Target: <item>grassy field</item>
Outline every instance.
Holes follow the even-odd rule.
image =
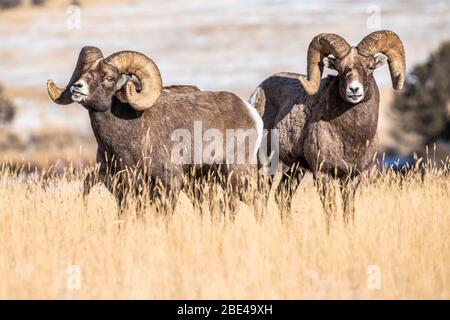
[[[96,187],[89,196],[86,208],[81,195],[82,174],[66,173],[43,184],[42,178],[25,177],[17,171],[12,172],[3,165],[0,174],[0,299],[39,299],[126,298],[252,299],[355,298],[427,298],[450,299],[450,178],[447,170],[428,169],[424,182],[415,172],[405,178],[388,171],[375,180],[364,179],[357,195],[355,224],[345,227],[340,219],[336,220],[330,233],[326,233],[321,203],[311,180],[304,180],[295,196],[291,217],[283,218],[274,202],[270,201],[266,212],[261,216],[261,204],[238,204],[235,220],[218,212],[210,212],[207,205],[203,203],[204,213],[194,208],[185,194],[180,195],[174,215],[155,214],[155,207],[148,207],[143,218],[136,218],[132,206],[119,220],[115,200],[103,187]]]
[[[327,233],[322,205],[311,179],[304,179],[295,195],[291,214],[283,213],[271,197],[266,207],[261,191],[248,190],[258,201],[237,205],[234,219],[217,205],[224,193],[213,191],[214,205],[211,210],[207,203],[201,203],[202,210],[193,206],[186,194],[182,193],[173,214],[161,214],[159,207],[152,205],[136,214],[136,202],[130,199],[130,207],[119,218],[116,202],[103,186],[94,187],[85,204],[82,197],[82,183],[89,165],[94,164],[97,146],[86,110],[78,105],[58,107],[51,102],[45,88],[46,79],[52,78],[61,85],[67,83],[80,49],[86,45],[99,46],[106,56],[120,50],[137,50],[149,56],[158,64],[165,84],[194,84],[205,90],[228,90],[246,100],[262,80],[279,71],[306,72],[308,44],[314,36],[323,32],[338,33],[354,45],[375,29],[393,29],[403,38],[407,56],[408,72],[418,63],[422,63],[449,36],[450,6],[447,0],[397,1],[384,0],[355,2],[350,0],[302,2],[298,1],[243,1],[81,0],[80,12],[68,10],[70,0],[48,0],[43,8],[28,5],[0,11],[0,81],[4,87],[3,94],[16,105],[16,118],[7,126],[0,126],[0,299],[384,299],[450,299],[450,161],[437,167],[428,163],[424,181],[417,171],[404,177],[388,170],[375,178],[364,177],[357,194],[355,223],[350,226],[343,225],[341,212],[337,212],[331,231]],[[394,150],[400,154],[411,154],[419,140],[412,134],[409,143],[403,143],[393,132],[399,124],[393,113],[392,102],[395,96],[386,66],[375,74],[381,94],[378,134],[381,151]],[[380,8],[379,27],[369,24],[377,15]],[[49,165],[57,176],[47,175]],[[446,145],[442,152],[446,157],[450,150]],[[79,24],[74,22],[79,12]]]

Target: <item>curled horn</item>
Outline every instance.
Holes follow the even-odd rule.
[[[398,35],[391,31],[385,30],[374,32],[368,35],[358,44],[357,49],[360,54],[367,56],[372,56],[378,53],[381,53],[387,56],[393,87],[394,89],[398,90],[402,89],[405,79],[405,72],[406,68],[405,57],[405,52],[403,44]]]
[[[302,75],[299,79],[305,90],[309,95],[313,95],[317,93],[319,89],[323,67],[323,58],[331,54],[338,58],[344,57],[351,49],[350,45],[341,37],[335,34],[323,33],[313,38],[308,48],[307,65],[307,79]]]
[[[70,88],[74,82],[76,82],[81,76],[90,66],[94,62],[104,57],[101,50],[95,47],[91,47],[87,46],[82,48],[79,55],[76,66],[70,79],[66,87],[63,89],[54,84],[52,80],[47,80],[47,90],[50,97],[54,102],[61,105],[65,105],[69,104],[73,102],[71,95]]]
[[[162,81],[159,70],[154,62],[146,56],[138,52],[130,51],[122,51],[113,54],[104,60],[105,63],[108,63],[116,67],[120,73],[127,74],[134,74],[138,79],[141,85],[141,89],[138,93],[135,83],[132,81],[128,81],[121,95],[121,101],[125,100],[136,110],[142,111],[151,107],[156,101],[162,93]]]

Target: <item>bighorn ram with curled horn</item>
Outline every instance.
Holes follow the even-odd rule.
[[[63,105],[78,102],[88,110],[93,131],[98,144],[97,160],[100,164],[100,179],[116,196],[121,206],[125,195],[129,190],[124,182],[119,182],[113,187],[110,177],[132,168],[145,173],[143,181],[150,184],[152,190],[158,180],[171,192],[176,196],[183,183],[183,174],[201,169],[205,173],[205,167],[221,165],[224,175],[228,174],[233,190],[237,191],[242,185],[242,174],[256,159],[256,153],[262,134],[262,121],[255,109],[234,94],[227,92],[213,92],[201,91],[193,86],[179,86],[163,87],[160,73],[155,63],[148,57],[138,52],[126,51],[115,53],[104,59],[100,49],[93,47],[84,47],[81,51],[74,71],[66,88],[60,89],[50,79],[47,84],[49,95],[55,103]],[[213,141],[205,139],[206,132],[219,134],[221,138],[227,137],[227,153],[210,146]],[[92,172],[85,180],[84,196],[88,194],[91,187],[96,181]],[[232,141],[228,141],[228,131],[235,130],[248,135],[242,139],[231,135]],[[230,149],[234,156],[244,152],[245,160],[240,162],[228,157]],[[178,129],[188,135],[174,136]],[[166,194],[151,191],[151,197]],[[194,130],[200,130],[200,138],[204,141],[194,141],[199,133]],[[180,136],[185,144],[180,145]],[[174,154],[180,157],[174,161]],[[194,157],[199,152],[200,158]],[[208,149],[211,153],[204,152]],[[138,189],[139,185],[132,189]]]
[[[327,226],[329,227],[331,213],[335,208],[333,188],[330,183],[335,178],[339,179],[343,197],[344,211],[344,220],[348,222],[354,215],[354,195],[359,182],[358,175],[364,170],[368,168],[377,149],[377,127],[379,103],[379,91],[372,72],[385,63],[387,57],[394,89],[398,90],[402,88],[405,78],[405,54],[402,42],[393,31],[377,31],[368,35],[355,47],[351,46],[339,35],[323,33],[313,38],[308,49],[307,66],[307,76],[294,73],[282,73],[276,74],[263,81],[248,100],[256,108],[263,119],[265,129],[278,129],[280,161],[289,166],[296,164],[313,173],[326,213]],[[321,79],[324,66],[336,70],[339,74]],[[296,187],[292,187],[284,194],[289,205]],[[303,174],[293,174],[291,182],[297,185]],[[283,187],[289,175],[284,175],[279,186]]]

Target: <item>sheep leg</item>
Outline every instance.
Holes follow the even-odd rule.
[[[345,224],[354,223],[355,207],[355,194],[361,180],[357,177],[352,178],[350,177],[342,180],[341,179],[340,188],[342,194],[343,204],[343,217]]]
[[[83,183],[83,199],[85,210],[87,209],[87,198],[92,188],[99,183],[103,183],[105,186],[114,197],[116,201],[118,208],[118,215],[121,216],[125,208],[125,198],[129,188],[127,186],[127,181],[120,176],[117,175],[113,177],[107,171],[106,166],[101,165],[99,170],[94,170],[88,173]]]
[[[193,168],[189,169],[189,173],[185,179],[183,186],[183,189],[187,195],[195,209],[199,210],[201,215],[203,215],[203,209],[201,204],[205,201],[205,195],[203,187],[203,183],[206,178],[210,176],[213,178],[214,171],[211,167],[205,174],[202,170],[198,171]]]
[[[295,165],[290,168],[288,172],[282,174],[282,176],[275,193],[275,199],[278,205],[280,205],[289,215],[291,214],[291,210],[293,197],[299,186],[304,176],[304,171],[297,166]]]
[[[324,210],[326,223],[326,228],[328,234],[330,231],[331,221],[335,214],[336,210],[336,198],[335,189],[333,183],[333,179],[327,174],[322,174],[314,179],[317,187],[322,204]]]
[[[228,165],[224,171],[225,173],[225,180],[222,181],[222,187],[224,187],[227,192],[225,193],[229,195],[229,208],[233,218],[234,217],[238,202],[239,201],[245,202],[246,201],[245,197],[247,188],[249,187],[249,182],[246,175],[248,172],[248,168],[244,165],[236,164]]]
[[[129,183],[126,178],[124,178],[122,174],[119,174],[114,176],[106,175],[105,184],[109,191],[112,193],[116,200],[118,211],[118,217],[122,216],[126,208],[126,197],[130,190]]]
[[[87,205],[87,197],[89,194],[91,190],[99,181],[97,172],[93,171],[92,171],[88,173],[83,182],[83,192],[82,194],[84,206],[86,209]]]
[[[155,204],[157,213],[170,214],[174,212],[180,191],[181,191],[182,187],[183,178],[181,174],[176,174],[172,175],[162,176],[150,180],[150,202]]]
[[[238,201],[244,201],[244,193],[246,182],[243,178],[244,177],[241,166],[233,165],[228,168],[227,180],[229,195],[230,195],[229,200],[229,206],[231,214],[233,218],[235,217]]]
[[[82,196],[85,209],[87,208],[87,198],[92,188],[99,183],[104,183],[106,179],[106,170],[105,172],[103,165],[102,167],[101,165],[99,170],[94,170],[88,173],[83,182],[83,192]]]
[[[166,206],[166,212],[168,212],[173,213],[175,210],[176,204],[182,188],[183,182],[183,176],[180,174],[176,174],[171,177],[170,181],[169,186],[167,189],[168,194],[167,198],[168,200]]]

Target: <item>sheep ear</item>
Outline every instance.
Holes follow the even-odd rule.
[[[126,74],[122,74],[118,81],[116,83],[116,91],[118,91],[130,80],[131,76]]]
[[[374,57],[375,61],[374,65],[374,69],[378,68],[382,66],[387,63],[388,59],[385,55],[381,53],[377,53]]]
[[[336,70],[336,58],[328,56],[323,58],[323,62],[324,66],[330,69]]]
[[[132,84],[134,84],[136,91],[139,92],[142,90],[141,84],[138,79],[134,77],[131,75],[126,74],[122,74],[121,78],[116,82],[116,90],[115,95],[120,101],[124,103],[128,103],[127,94],[127,86],[128,82],[132,82]]]

